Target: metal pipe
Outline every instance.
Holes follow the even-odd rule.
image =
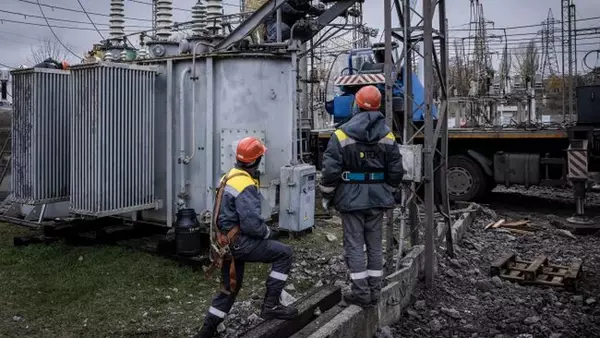
[[[180,208],[186,208],[186,185],[185,164],[186,166],[185,158],[186,160],[185,151],[185,137],[186,135],[185,130],[186,126],[185,119],[185,96],[184,83],[187,77],[187,73],[191,73],[191,68],[187,67],[181,72],[179,94],[180,94],[179,101],[179,119],[180,131],[179,129],[180,137],[180,154],[178,162],[180,166],[179,170],[180,174],[179,181],[180,179],[180,192],[179,197],[178,204]]]
[[[206,58],[206,134],[205,138],[206,158],[206,183],[205,206],[206,210],[212,210],[214,194],[213,196],[214,189],[213,184],[215,183],[214,172],[214,166],[220,162],[218,161],[214,161],[213,157],[214,133],[214,79],[213,58]]]
[[[168,59],[166,66],[166,75],[167,79],[166,100],[166,157],[165,162],[167,166],[166,169],[166,210],[167,208],[166,223],[167,227],[172,227],[173,221],[173,129],[173,59]]]
[[[192,82],[192,107],[191,111],[192,119],[191,123],[192,129],[191,128],[192,138],[192,151],[190,155],[185,158],[185,163],[188,164],[192,160],[195,155],[197,147],[196,142],[196,125],[195,121],[196,109],[196,84],[198,79],[196,67],[196,51],[199,45],[206,44],[201,41],[195,44],[192,53],[193,58],[192,61],[192,74],[191,78]]]
[[[278,8],[276,12],[276,38],[278,43],[281,43],[282,41],[282,26],[281,28],[282,20],[282,15],[281,8]]]
[[[293,85],[291,102],[293,102],[294,106],[292,120],[293,143],[292,148],[292,164],[298,164],[298,155],[299,151],[298,146],[298,108],[299,104],[297,98],[297,89],[298,67],[298,62],[297,51],[291,51],[291,62],[292,66],[291,77],[291,85]]]

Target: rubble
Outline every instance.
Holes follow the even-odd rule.
[[[407,309],[401,322],[391,327],[393,336],[413,337],[600,337],[600,308],[596,301],[600,279],[600,238],[592,236],[576,236],[575,240],[554,226],[554,219],[571,216],[574,210],[570,193],[556,192],[538,188],[525,192],[525,196],[519,197],[513,191],[523,192],[513,188],[508,192],[501,193],[494,197],[493,203],[482,209],[471,228],[466,233],[461,246],[457,247],[455,259],[450,259],[443,254],[438,255],[439,271],[432,290],[427,290],[421,284],[414,295],[415,303]],[[507,252],[515,252],[518,256],[531,259],[542,254],[562,265],[582,258],[584,273],[575,294],[558,287],[524,286],[495,277],[490,278],[490,263]],[[484,230],[487,225],[497,222],[505,218],[504,224],[527,220],[537,231],[524,235],[492,229]],[[550,196],[550,202],[539,196]],[[592,196],[596,201],[600,201],[599,196]],[[413,311],[418,313],[420,317],[415,317]]]

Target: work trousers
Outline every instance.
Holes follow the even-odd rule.
[[[381,285],[383,274],[382,235],[382,227],[384,210],[380,209],[367,209],[353,212],[341,213],[342,222],[344,233],[344,246],[346,263],[349,270],[352,285],[351,289],[353,294],[360,300],[364,302],[369,302],[378,300],[381,289]],[[367,260],[365,265],[365,259],[364,246],[366,245],[367,250],[366,254]]]
[[[285,285],[293,260],[293,254],[290,247],[280,242],[272,240],[255,240],[258,242],[254,249],[248,253],[237,257],[235,249],[231,250],[235,258],[235,264],[237,285],[235,292],[231,292],[229,274],[229,270],[231,262],[224,262],[221,270],[223,286],[223,290],[214,298],[206,316],[204,321],[204,325],[215,328],[225,317],[230,310],[234,303],[237,295],[242,286],[244,273],[245,263],[252,262],[272,263],[272,269],[266,281],[266,298],[273,298],[278,300]]]

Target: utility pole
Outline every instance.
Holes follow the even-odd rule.
[[[386,125],[393,131],[393,103],[392,90],[394,79],[392,76],[392,68],[393,64],[392,55],[392,29],[391,6],[391,0],[384,0],[384,32],[385,54],[384,68],[385,78],[385,115]],[[394,242],[393,229],[394,225],[393,216],[393,210],[389,209],[386,214],[387,221],[386,234],[386,269],[387,275],[391,274],[394,270],[393,258],[394,256]]]

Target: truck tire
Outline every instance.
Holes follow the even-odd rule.
[[[483,171],[478,164],[467,156],[461,155],[448,157],[447,185],[450,200],[455,201],[474,201],[484,196],[488,191],[488,179]]]

